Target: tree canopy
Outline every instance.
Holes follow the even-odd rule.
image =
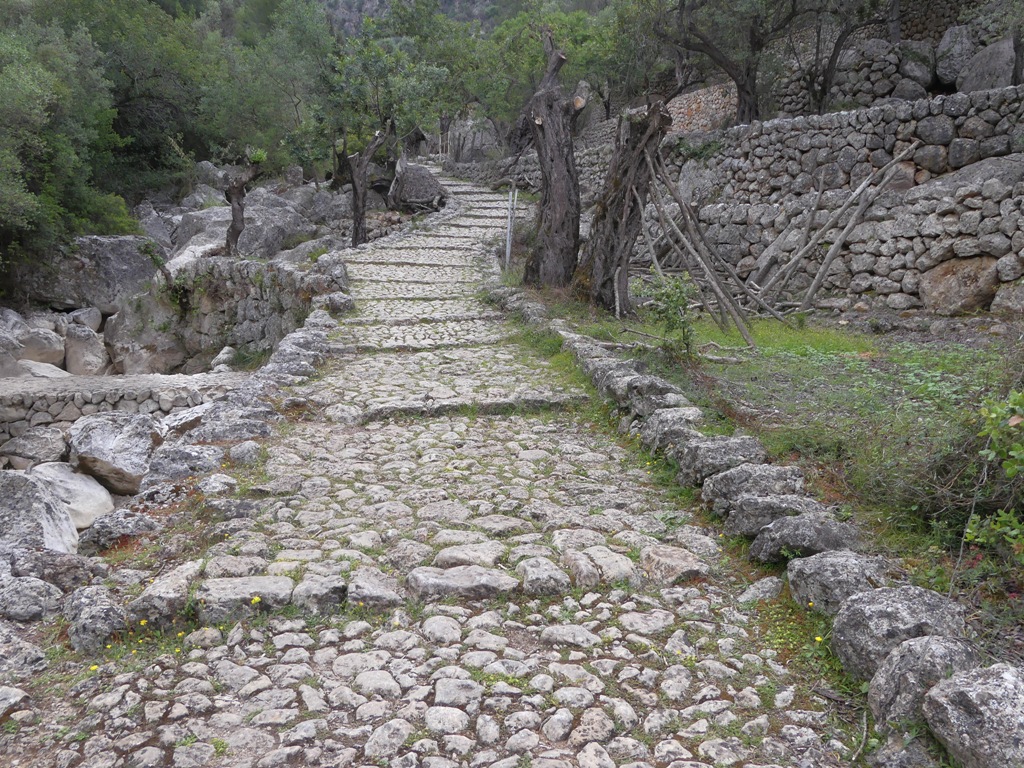
[[[397,0],[370,2],[307,0],[0,0],[0,230],[0,261],[19,253],[39,253],[77,233],[130,231],[129,206],[154,189],[187,186],[195,160],[241,163],[248,146],[264,148],[268,173],[297,162],[316,174],[337,169],[339,152],[361,151],[381,129],[395,131],[387,149],[394,155],[396,140],[423,132],[444,136],[453,120],[471,111],[489,120],[505,136],[545,73],[542,37],[550,31],[567,57],[561,76],[568,88],[585,79],[607,111],[654,90],[664,95],[716,68],[738,84],[741,121],[759,115],[758,75],[770,45],[809,13],[830,14],[829,19],[858,18],[856,10],[881,0],[518,0],[506,4],[469,0]]]

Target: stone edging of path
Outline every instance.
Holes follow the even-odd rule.
[[[701,499],[717,516],[724,518],[723,532],[753,538],[749,557],[760,562],[782,562],[794,551],[802,555],[788,561],[787,576],[793,600],[833,618],[831,646],[849,676],[868,683],[868,700],[877,732],[889,739],[870,759],[879,768],[939,766],[921,740],[904,731],[915,722],[925,721],[929,731],[955,759],[972,766],[1007,766],[1006,757],[1024,758],[1024,669],[1003,663],[986,666],[979,651],[969,642],[965,607],[934,591],[912,586],[890,586],[904,574],[897,564],[883,558],[859,554],[860,534],[852,525],[836,520],[829,509],[803,492],[803,473],[798,467],[768,464],[767,452],[755,437],[704,436],[697,430],[704,416],[671,382],[644,372],[642,363],[621,357],[590,338],[573,332],[567,321],[549,318],[546,307],[518,289],[490,285],[487,299],[528,323],[555,332],[598,391],[623,413],[618,431],[637,436],[644,447],[674,459],[679,465],[678,484],[702,488]],[[781,579],[770,576],[755,583],[747,592],[753,600],[777,597],[783,586]]]

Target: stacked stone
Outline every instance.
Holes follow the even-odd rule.
[[[45,392],[39,392],[37,387],[24,391],[26,387],[23,380],[16,380],[19,391],[0,394],[0,442],[22,435],[28,428],[60,423],[71,424],[82,416],[111,411],[160,415],[176,412],[215,400],[231,388],[240,375],[211,374],[191,377],[188,384],[161,382],[162,376],[142,377],[147,380],[136,386],[123,380],[105,379],[92,387],[83,389],[66,387],[62,391],[53,384],[44,385]]]
[[[870,106],[878,100],[890,96],[895,89],[901,58],[897,47],[884,40],[878,38],[865,41],[857,46],[850,66],[837,72],[831,95],[834,103],[844,105]]]
[[[672,130],[684,132],[713,130],[730,123],[735,115],[737,100],[735,84],[731,83],[715,85],[678,96],[667,105],[672,118]]]
[[[939,41],[945,31],[959,20],[963,5],[959,0],[937,0],[926,5],[914,5],[901,9],[901,35],[903,39],[935,43]]]
[[[812,191],[822,176],[827,190],[853,188],[875,168],[883,166],[915,138],[925,143],[914,155],[913,182],[920,183],[935,175],[985,158],[1009,154],[1024,132],[1016,127],[1024,109],[1024,88],[1007,88],[1001,90],[943,96],[915,102],[897,102],[858,111],[759,122],[726,130],[721,136],[724,147],[709,162],[709,170],[722,179],[721,199],[737,203],[777,202]],[[676,158],[677,168],[686,158]]]

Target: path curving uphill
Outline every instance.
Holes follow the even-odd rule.
[[[333,353],[315,378],[290,389],[281,403],[293,417],[264,442],[266,462],[241,484],[246,500],[225,498],[218,508],[232,511],[217,529],[222,538],[198,560],[150,583],[131,610],[146,663],[101,660],[68,691],[48,698],[33,691],[38,718],[6,733],[13,765],[116,766],[393,766],[407,768],[801,767],[845,766],[857,740],[837,730],[814,681],[792,674],[766,628],[757,591],[771,593],[777,581],[761,581],[753,592],[709,533],[693,526],[689,511],[654,482],[638,453],[586,419],[587,390],[515,340],[516,327],[480,297],[483,283],[495,277],[494,244],[506,225],[507,201],[500,195],[446,178],[455,210],[433,228],[358,249],[347,258],[358,310],[331,334]],[[164,626],[150,653],[146,608],[173,593],[175,573],[201,628],[177,638],[176,626]]]

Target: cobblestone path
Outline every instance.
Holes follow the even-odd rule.
[[[319,376],[287,393],[306,412],[266,441],[266,467],[245,488],[261,512],[219,524],[225,538],[206,553],[202,582],[193,596],[203,625],[141,670],[124,672],[111,661],[75,691],[87,710],[55,708],[50,729],[65,728],[40,764],[70,766],[395,766],[399,768],[552,768],[766,766],[813,768],[847,765],[853,739],[835,730],[825,703],[770,645],[755,592],[718,545],[716,532],[703,529],[653,481],[639,454],[572,410],[587,394],[512,338],[515,328],[479,298],[481,282],[494,274],[492,241],[504,231],[504,197],[448,181],[459,211],[431,230],[359,249],[348,259],[358,311],[335,331],[336,353]],[[344,605],[333,612],[324,607],[347,591]],[[251,614],[238,621],[239,598]]]

